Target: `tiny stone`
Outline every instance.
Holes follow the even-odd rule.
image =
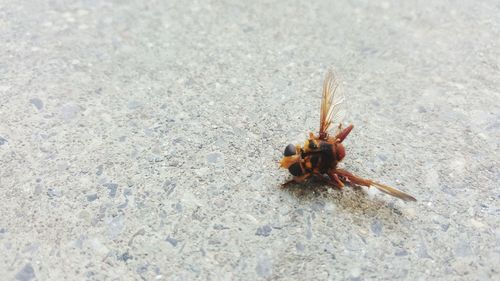
[[[215,164],[221,161],[223,156],[221,155],[223,154],[219,153],[215,152],[217,153],[211,153],[206,156],[208,164],[209,163]]]
[[[128,108],[134,110],[132,109],[137,109],[141,107],[142,107],[142,103],[138,102],[140,101],[129,101],[127,105]]]
[[[263,278],[267,278],[267,277],[271,276],[272,270],[272,265],[270,259],[267,257],[262,257],[260,258],[259,259],[256,267],[256,271],[259,276]]]
[[[125,226],[125,224],[124,217],[120,215],[112,219],[110,223],[109,224],[109,235],[110,239],[114,240],[118,238],[123,231]]]
[[[427,251],[427,248],[425,244],[423,243],[425,242],[421,242],[421,244],[418,251],[418,256],[421,258],[431,258]]]
[[[445,232],[449,229],[450,224],[446,223],[440,225],[441,229]]]
[[[272,231],[272,229],[270,225],[265,225],[260,227],[259,227],[256,232],[255,235],[261,236],[265,236],[266,237],[270,235]]]
[[[0,145],[2,145],[6,143],[8,141],[6,139],[0,136]]]
[[[168,165],[172,167],[178,167],[179,165],[179,161],[175,160],[170,160],[172,161],[169,161]]]
[[[128,252],[123,253],[121,256],[118,257],[120,261],[121,260],[125,262],[133,257],[131,255],[130,256]]]
[[[404,249],[400,249],[396,251],[395,254],[397,256],[406,256],[408,254],[406,250]]]
[[[62,195],[61,191],[52,189],[53,188],[49,188],[47,192],[47,195],[52,198],[55,197],[61,197]]]
[[[372,223],[371,225],[371,229],[373,233],[377,236],[381,234],[382,233],[382,229],[383,227],[382,223],[379,219],[375,219]]]
[[[163,189],[166,193],[167,197],[168,196],[175,190],[176,184],[176,183],[171,181],[167,179],[163,184]]]
[[[78,105],[66,104],[61,109],[61,115],[64,120],[68,121],[72,119],[76,118],[80,110],[80,108]]]
[[[456,256],[462,257],[474,255],[470,246],[466,241],[462,241],[455,246],[454,252]]]
[[[116,192],[117,190],[118,184],[114,183],[107,183],[102,186],[109,188],[108,189],[108,194],[110,197],[114,197],[116,196]]]
[[[29,263],[27,263],[15,276],[16,279],[20,281],[28,281],[33,279],[34,277],[35,279],[35,273],[33,268],[31,264]]]
[[[311,240],[313,235],[312,233],[311,218],[309,217],[307,217],[307,221],[306,234],[306,238],[309,240]]]
[[[215,224],[213,227],[214,229],[219,230],[229,229],[230,228],[223,226],[225,225],[219,224]]]
[[[141,266],[136,269],[136,271],[138,274],[142,274],[146,272],[147,272],[147,266],[145,265]]]
[[[34,191],[34,195],[40,195],[42,192],[42,186],[39,184],[38,183],[35,187]]]
[[[96,175],[100,176],[101,174],[102,176],[103,170],[103,166],[102,164],[97,167]]]
[[[384,161],[388,160],[386,159],[388,158],[384,155],[380,154],[376,156],[381,160]]]
[[[125,199],[127,200],[123,203],[117,206],[118,209],[122,209],[127,207],[128,205],[128,199]]]
[[[178,203],[176,203],[174,207],[175,207],[175,208],[179,213],[182,212],[183,208],[182,209],[182,204]]]
[[[166,238],[166,241],[170,243],[171,245],[175,247],[178,243],[178,240],[175,239],[169,236],[170,237]]]
[[[38,98],[32,98],[31,100],[30,98],[30,103],[36,107],[38,109],[36,110],[41,110],[43,107],[43,102]]]
[[[91,202],[96,200],[97,198],[97,194],[93,194],[85,196],[87,197],[87,201]]]
[[[296,245],[296,250],[299,252],[303,252],[305,248],[303,244],[299,242],[297,242]]]

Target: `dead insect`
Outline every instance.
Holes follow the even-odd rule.
[[[342,189],[345,184],[352,184],[370,187],[372,186],[383,192],[406,201],[416,201],[416,199],[410,195],[391,187],[376,182],[372,180],[360,178],[343,169],[337,168],[338,163],[345,157],[346,152],[342,143],[351,131],[353,129],[353,125],[343,128],[341,123],[345,113],[345,97],[338,89],[339,84],[336,80],[332,71],[329,71],[324,81],[320,112],[320,127],[318,135],[309,132],[309,137],[305,142],[303,146],[290,144],[284,149],[284,156],[280,163],[282,168],[286,168],[294,177],[282,185],[285,186],[293,182],[303,182],[310,177],[314,176],[327,182],[330,185]],[[337,125],[336,130],[333,135],[328,134],[332,124]],[[323,177],[326,174],[328,178]]]

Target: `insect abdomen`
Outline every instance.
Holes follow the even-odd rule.
[[[322,163],[323,163],[322,167],[325,171],[336,165],[337,160],[336,159],[334,151],[334,146],[330,143],[322,141],[320,143],[320,149],[322,153]]]

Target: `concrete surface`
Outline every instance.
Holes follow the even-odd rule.
[[[499,180],[500,94],[500,7],[497,1],[406,1],[255,1],[92,1],[4,1],[0,1],[0,280],[337,280],[500,280]],[[372,190],[323,191],[320,183],[312,183],[307,190],[296,186],[287,191],[277,188],[289,175],[276,166],[287,143],[303,141],[308,130],[317,130],[321,84],[326,69],[333,66],[341,76],[350,107],[346,121],[357,126],[347,140],[348,154],[344,166],[356,173],[401,188],[420,200],[409,205]]]

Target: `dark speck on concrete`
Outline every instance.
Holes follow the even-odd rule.
[[[175,239],[169,236],[169,237],[166,238],[166,241],[170,243],[171,245],[175,247],[178,243],[178,240]]]
[[[27,263],[15,276],[16,280],[23,281],[28,281],[33,279],[34,277],[35,279],[35,273],[33,268],[31,264],[29,263]]]
[[[266,237],[270,235],[272,231],[272,230],[271,226],[267,224],[267,225],[262,226],[258,228],[255,234],[259,236],[264,236]]]
[[[0,145],[2,145],[6,143],[8,141],[6,139],[0,136]]]
[[[107,183],[102,186],[106,187],[108,190],[108,194],[110,197],[114,197],[116,196],[116,192],[117,190],[118,184],[114,183]]]
[[[43,107],[43,102],[38,98],[32,98],[31,100],[30,98],[30,103],[36,107],[38,109],[36,110],[41,110]]]
[[[125,262],[130,259],[132,259],[132,256],[128,253],[130,252],[126,252],[124,253],[118,257],[118,259],[123,261]]]
[[[229,229],[229,228],[221,224],[216,224],[212,227],[216,230],[220,230]]]

